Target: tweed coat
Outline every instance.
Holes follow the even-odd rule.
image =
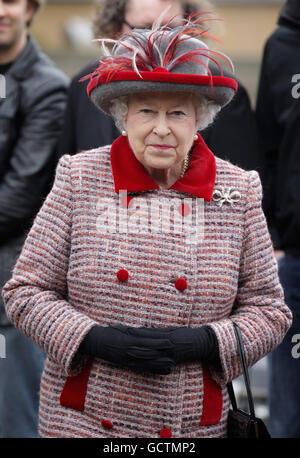
[[[214,156],[199,135],[194,147],[190,164],[184,176],[168,189],[160,189],[133,154],[126,138],[120,137],[111,145],[73,155],[64,155],[59,162],[53,187],[31,228],[11,278],[3,289],[8,318],[48,354],[40,387],[39,433],[41,437],[103,437],[107,438],[172,437],[225,437],[229,402],[225,384],[242,373],[233,328],[233,320],[240,326],[245,343],[246,356],[249,367],[281,343],[291,323],[291,314],[284,302],[283,292],[278,279],[277,266],[261,205],[261,185],[257,171],[247,172]],[[222,371],[198,361],[176,365],[168,375],[136,373],[126,368],[117,367],[99,358],[89,358],[76,352],[84,337],[94,324],[165,327],[178,326],[198,327],[205,324],[214,328],[218,341]]]

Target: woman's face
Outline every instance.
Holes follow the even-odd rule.
[[[173,167],[182,162],[188,153],[192,146],[197,129],[196,106],[193,96],[185,93],[155,92],[148,94],[145,93],[133,95],[129,99],[127,116],[124,123],[124,127],[127,132],[129,143],[137,159],[148,169],[168,169]]]

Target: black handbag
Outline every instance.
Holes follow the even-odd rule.
[[[232,407],[229,411],[227,425],[227,437],[230,438],[272,438],[271,437],[263,421],[255,416],[254,404],[250,385],[250,381],[245,356],[244,348],[240,330],[237,325],[233,323],[238,346],[239,353],[243,370],[243,375],[246,388],[249,408],[249,414],[240,409],[238,409],[232,383],[228,383],[227,386]]]

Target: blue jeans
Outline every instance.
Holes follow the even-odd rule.
[[[5,345],[5,358],[0,358],[0,438],[33,438],[37,437],[39,394],[41,373],[44,365],[45,354],[28,338],[13,326],[0,326],[0,334],[4,335]]]
[[[40,379],[42,370],[44,365],[45,355],[33,342],[12,325],[6,315],[2,296],[0,293],[0,438],[30,438],[37,437],[38,411]],[[4,244],[0,245],[0,287],[1,293],[3,285],[11,278],[13,267],[19,255],[25,239],[25,234],[12,238]]]
[[[268,356],[269,370],[269,412],[270,416],[268,425],[271,436],[278,438],[300,438],[300,346],[295,343],[299,340],[293,342],[293,336],[299,339],[300,335],[300,257],[286,256],[279,260],[279,277],[284,290],[286,304],[288,305],[293,315],[293,323],[281,344]]]

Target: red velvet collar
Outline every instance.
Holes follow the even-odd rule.
[[[111,149],[111,164],[116,192],[118,193],[122,190],[127,190],[127,193],[144,191],[159,190],[159,185],[152,178],[140,162],[136,158],[129,145],[127,137],[121,136],[113,142]],[[209,201],[211,200],[215,182],[216,174],[216,161],[214,155],[206,145],[202,138],[198,133],[198,138],[194,143],[191,159],[187,170],[183,177],[177,180],[169,189],[173,189],[199,197]]]

